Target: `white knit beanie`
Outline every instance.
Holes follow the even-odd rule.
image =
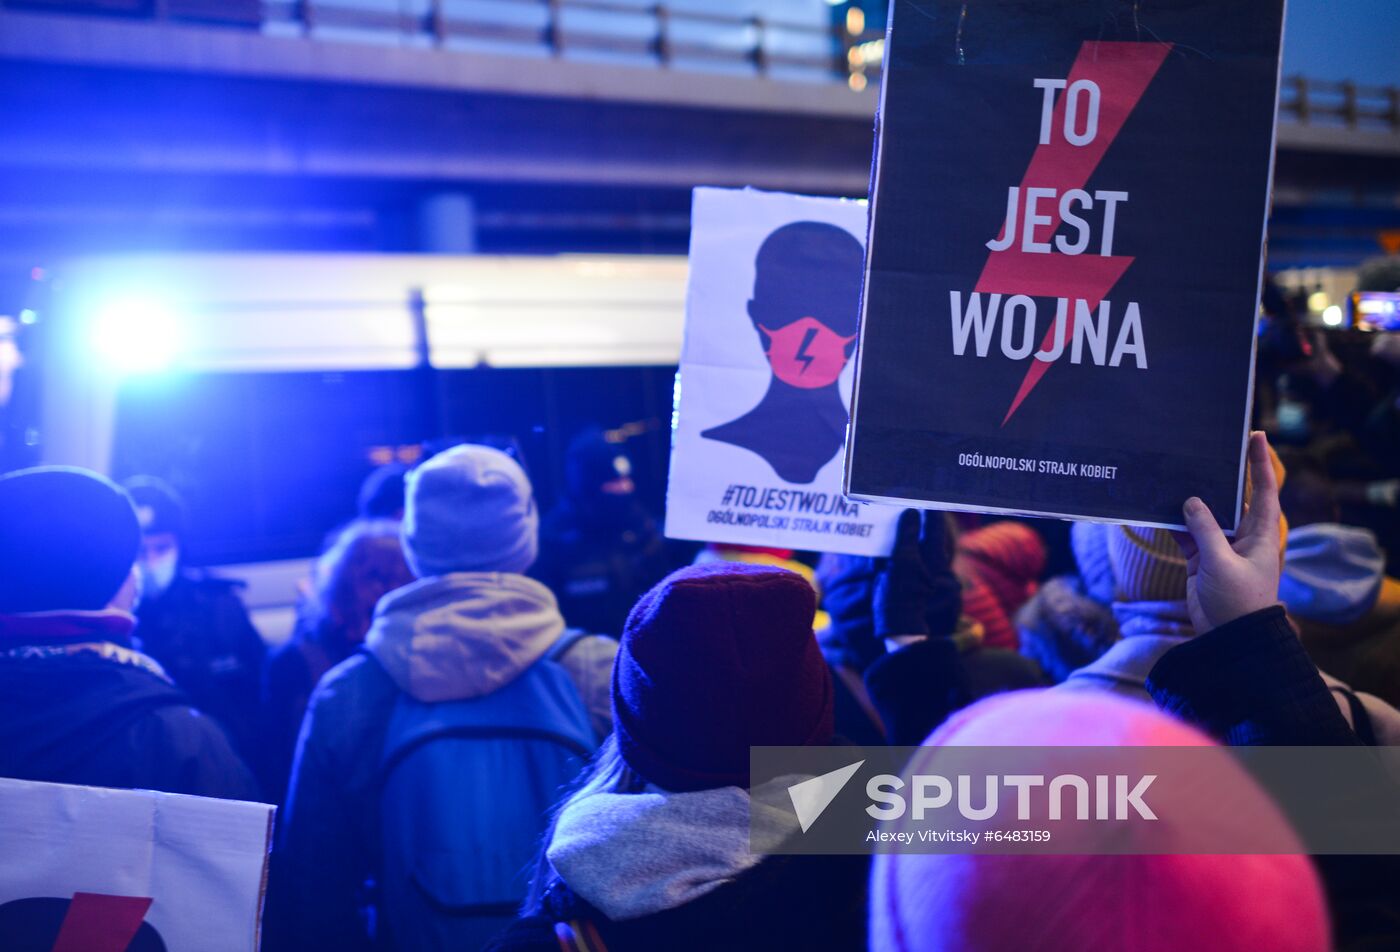
[[[528,476],[512,458],[499,450],[479,445],[459,445],[434,456],[410,473],[406,482],[406,499],[402,535],[406,559],[417,576],[424,577],[460,572],[524,573],[535,561],[538,550],[538,516]]]

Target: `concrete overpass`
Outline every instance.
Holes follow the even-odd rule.
[[[29,229],[39,242],[120,240],[124,228],[141,237],[231,231],[233,244],[409,250],[422,243],[422,220],[442,193],[475,195],[469,217],[487,234],[645,233],[669,252],[684,246],[688,189],[696,185],[747,185],[820,194],[863,195],[868,183],[875,85],[856,91],[832,68],[826,80],[781,79],[758,44],[740,54],[755,65],[750,75],[721,75],[672,67],[664,17],[646,46],[660,65],[648,67],[580,61],[563,54],[528,57],[447,49],[453,26],[440,18],[398,18],[410,42],[394,46],[318,39],[310,18],[291,36],[171,20],[132,20],[0,10],[0,223]],[[1400,92],[1291,83],[1284,90],[1277,179],[1281,202],[1385,204],[1400,191]],[[563,44],[546,24],[542,38]]]

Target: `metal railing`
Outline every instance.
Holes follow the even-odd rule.
[[[459,39],[537,47],[556,57],[570,52],[633,55],[665,68],[699,62],[725,63],[748,68],[762,78],[787,67],[825,74],[858,90],[879,79],[884,34],[865,29],[863,14],[856,22],[817,24],[677,8],[662,2],[650,3],[621,0],[479,0],[477,11],[495,9],[501,17],[456,14],[447,0],[399,0],[376,9],[335,0],[0,0],[0,8],[98,14],[255,28],[272,26],[313,38],[322,28],[383,33],[429,46],[444,47]],[[1280,120],[1297,125],[1400,134],[1400,87],[1315,80],[1296,75],[1284,78],[1280,101]],[[568,21],[591,16],[592,26]],[[825,50],[801,50],[803,42]],[[848,10],[851,4],[841,3],[834,10]],[[617,29],[598,25],[611,20]]]
[[[641,55],[666,68],[679,61],[711,61],[751,67],[760,76],[788,66],[828,73],[835,79],[847,80],[853,71],[850,56],[852,47],[878,36],[863,30],[857,35],[837,24],[814,24],[755,15],[720,14],[693,8],[680,9],[667,4],[608,0],[483,0],[475,5],[480,12],[494,8],[501,16],[456,14],[446,0],[398,0],[377,8],[327,0],[0,0],[0,8],[255,28],[277,25],[313,37],[320,28],[381,32],[440,46],[461,38],[540,47],[556,57],[568,51]],[[617,29],[567,23],[578,14],[616,22]],[[742,42],[700,36],[706,28],[744,32]],[[818,52],[799,49],[805,43],[823,48]],[[855,72],[863,71],[857,54]]]
[[[873,31],[854,36],[840,24],[816,25],[754,15],[745,16],[675,8],[662,3],[644,5],[608,0],[489,0],[504,16],[501,20],[453,15],[442,0],[428,0],[421,13],[345,6],[329,0],[263,0],[264,22],[292,25],[310,37],[320,28],[383,31],[441,46],[457,38],[544,47],[554,57],[570,52],[638,55],[649,58],[664,69],[680,61],[710,61],[750,67],[759,75],[769,75],[775,68],[794,67],[829,73],[844,82],[852,72],[850,49],[877,36]],[[708,27],[743,31],[741,44],[685,35]],[[617,21],[617,31],[565,22],[576,13]],[[822,53],[775,49],[775,40],[802,41],[827,47]],[[537,13],[533,23],[510,22],[531,9]]]
[[[1280,119],[1304,125],[1336,126],[1355,130],[1400,133],[1400,86],[1359,85],[1353,82],[1331,82],[1312,80],[1302,76],[1285,77],[1280,100]]]

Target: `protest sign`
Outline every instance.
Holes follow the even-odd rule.
[[[866,223],[864,203],[753,191],[701,188],[694,195],[685,335],[679,375],[665,534],[680,539],[871,555],[889,553],[898,510],[854,503],[842,496],[841,477]]]
[[[257,952],[274,807],[266,805],[151,792],[107,789],[0,779],[0,936],[3,948],[99,952]]]
[[[1272,168],[1283,0],[1195,0],[1169,3],[905,0],[893,6],[876,151],[869,246],[846,488],[855,499],[914,502],[925,507],[1014,512],[1180,527],[1184,500],[1200,495],[1228,528],[1239,520],[1264,230]]]

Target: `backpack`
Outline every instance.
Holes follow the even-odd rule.
[[[378,889],[379,932],[394,949],[467,951],[479,948],[516,917],[553,804],[591,756],[597,744],[578,690],[558,661],[580,638],[570,632],[551,651],[506,686],[485,697],[425,704],[403,693],[397,699],[380,761],[381,873]]]

